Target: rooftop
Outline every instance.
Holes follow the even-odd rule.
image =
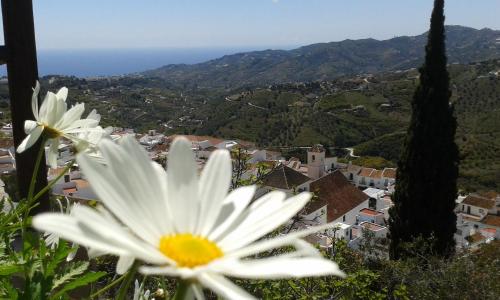
[[[364,177],[370,177],[373,171],[377,171],[375,169],[371,168],[365,168],[363,167],[358,175]]]
[[[365,189],[362,191],[370,197],[373,198],[377,198],[377,196],[383,196],[385,193],[385,191],[383,190],[371,187]]]
[[[357,165],[348,164],[347,167],[347,172],[351,173],[356,174],[362,169],[362,167]]]
[[[476,243],[485,240],[486,238],[485,236],[478,232],[474,233],[474,234],[467,237],[465,238],[471,243]]]
[[[364,222],[360,223],[360,226],[371,231],[378,231],[383,229],[387,227],[385,227],[374,223],[368,222]]]
[[[263,185],[276,188],[289,190],[294,188],[312,179],[295,170],[291,168],[284,165],[280,165],[274,170],[269,173],[262,179]]]
[[[383,177],[395,179],[396,177],[396,169],[394,168],[385,168],[383,171],[382,175]]]
[[[314,152],[318,153],[325,152],[325,150],[323,146],[324,145],[318,144],[314,145],[309,151],[310,152]]]
[[[372,209],[368,208],[364,208],[360,210],[360,213],[367,215],[374,216],[381,215],[382,213]]]
[[[499,227],[500,227],[500,216],[492,215],[487,215],[481,222],[481,223],[492,226]]]
[[[466,197],[462,202],[462,204],[465,204],[482,208],[489,209],[493,208],[495,205],[495,201],[478,195],[473,195],[471,194]]]
[[[318,194],[318,200],[312,203],[306,210],[310,213],[315,211],[323,206],[327,205],[327,218],[328,222],[334,221],[365,201],[369,199],[369,197],[361,191],[349,183],[343,174],[338,170],[311,183],[310,191]]]

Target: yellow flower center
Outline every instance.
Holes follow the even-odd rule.
[[[52,138],[56,138],[62,136],[62,132],[61,132],[58,130],[44,124],[43,123],[44,131],[45,135],[46,133],[47,138],[51,139]]]
[[[223,256],[223,253],[219,247],[213,242],[203,237],[187,233],[185,234],[179,234],[164,236],[160,239],[159,248],[163,254],[176,262],[178,266],[192,268],[198,266],[205,265],[214,260]]]

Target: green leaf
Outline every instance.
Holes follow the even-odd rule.
[[[23,269],[21,265],[0,265],[0,275],[4,276],[9,275],[22,271]]]
[[[53,275],[55,270],[60,263],[66,260],[66,258],[71,251],[73,251],[72,249],[68,247],[66,242],[60,240],[58,247],[54,250],[55,252],[51,259],[46,268],[46,273],[49,275]]]
[[[86,274],[85,274],[80,277],[77,278],[67,284],[59,291],[50,298],[52,299],[57,299],[67,292],[79,287],[84,286],[96,281],[107,274],[106,272],[91,272]]]
[[[60,277],[54,280],[53,286],[53,290],[57,289],[58,287],[67,282],[71,280],[75,277],[85,272],[89,266],[89,262],[81,262],[83,263],[79,263],[72,265],[72,267],[68,272],[64,274]]]
[[[0,299],[18,299],[18,293],[15,287],[6,279],[0,281]]]

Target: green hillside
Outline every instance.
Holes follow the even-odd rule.
[[[195,133],[221,136],[229,138],[239,138],[257,142],[260,146],[273,147],[306,146],[316,143],[337,147],[350,147],[354,145],[356,155],[379,156],[396,163],[402,147],[410,112],[410,101],[418,80],[416,69],[405,72],[392,72],[369,77],[344,78],[326,82],[275,85],[267,89],[257,89],[233,95],[231,101],[223,100],[213,104],[209,111],[203,110],[197,112],[198,117],[209,115],[203,127],[190,129]],[[452,99],[458,122],[457,139],[461,152],[461,175],[460,184],[462,188],[471,190],[482,189],[497,189],[500,181],[500,161],[496,153],[500,153],[500,78],[493,73],[500,69],[500,64],[498,60],[469,65],[450,65],[450,73],[452,77],[453,94]]]
[[[330,80],[343,76],[364,73],[372,73],[393,70],[403,70],[418,66],[422,63],[427,33],[416,36],[404,36],[382,41],[373,39],[347,40],[336,42],[314,44],[287,51],[281,50],[268,50],[240,53],[229,55],[202,63],[191,65],[170,65],[144,72],[145,76],[162,78],[167,82],[183,87],[196,87],[200,88],[258,86],[276,83],[297,82],[306,82],[320,80]],[[488,29],[479,30],[460,26],[447,26],[447,43],[449,62],[466,63],[491,59],[499,58],[500,52],[496,39],[500,37],[500,31]]]
[[[272,85],[265,88],[213,89],[186,89],[166,84],[163,80],[137,76],[117,77],[97,79],[81,79],[73,77],[49,76],[42,79],[42,87],[51,91],[66,85],[70,90],[69,103],[85,102],[87,110],[95,108],[103,115],[103,125],[131,127],[140,132],[153,129],[170,134],[175,133],[209,135],[253,141],[262,147],[276,148],[306,146],[318,143],[335,148],[354,147],[356,155],[382,157],[395,163],[401,150],[410,113],[410,101],[418,80],[418,72],[413,69],[404,72],[398,71],[338,78],[334,80]],[[449,68],[452,79],[452,97],[458,121],[457,139],[461,152],[460,187],[468,190],[487,189],[497,189],[500,182],[500,125],[500,86],[498,74],[500,67],[499,59],[468,65],[451,64]],[[4,112],[3,123],[8,122],[10,114],[6,84],[0,84],[0,111]]]

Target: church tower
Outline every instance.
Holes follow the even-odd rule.
[[[325,148],[320,144],[317,144],[307,151],[307,156],[308,176],[313,180],[321,178],[325,175]]]

